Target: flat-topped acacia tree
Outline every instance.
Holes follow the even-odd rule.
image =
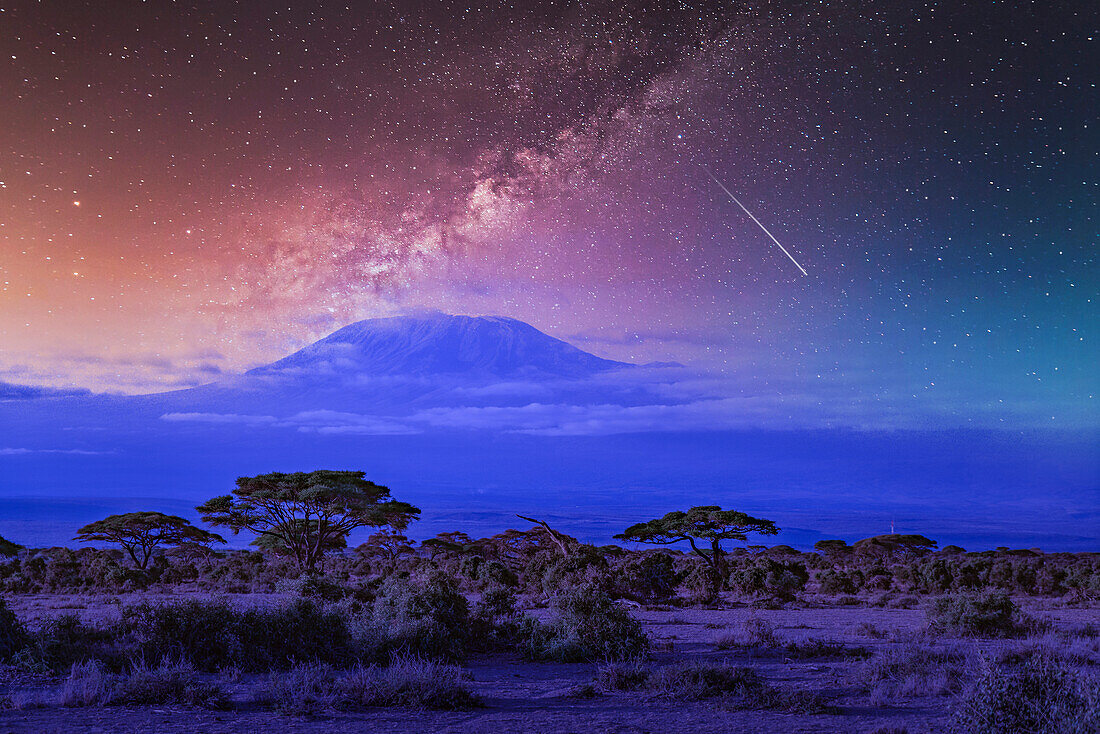
[[[232,494],[213,498],[197,508],[205,522],[230,528],[235,535],[243,530],[273,537],[287,549],[301,570],[313,573],[323,553],[357,527],[387,527],[402,530],[421,513],[418,507],[392,499],[388,488],[365,479],[362,471],[317,470],[312,472],[274,473],[238,478]]]
[[[696,506],[685,512],[677,511],[671,512],[662,517],[634,525],[614,537],[620,540],[660,545],[669,545],[685,541],[689,543],[693,551],[707,562],[712,595],[716,598],[725,585],[727,575],[726,553],[722,546],[722,540],[746,541],[748,532],[775,536],[779,531],[773,521],[753,517],[739,511],[723,510],[718,506]],[[696,540],[709,544],[709,553],[698,546]]]
[[[180,546],[186,544],[197,544],[205,546],[215,542],[222,543],[227,542],[220,536],[195,526],[184,518],[156,512],[134,512],[112,515],[84,526],[78,530],[75,539],[86,542],[108,542],[120,545],[139,569],[146,569],[155,549],[164,546]]]

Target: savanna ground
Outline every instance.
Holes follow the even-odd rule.
[[[460,682],[478,700],[458,711],[438,711],[422,706],[369,706],[348,710],[313,701],[296,686],[276,692],[284,701],[270,701],[273,673],[248,673],[232,667],[211,673],[189,672],[191,683],[209,682],[223,689],[214,707],[161,703],[150,705],[82,705],[65,689],[73,675],[8,667],[0,689],[10,708],[0,713],[0,732],[249,732],[275,730],[286,732],[612,732],[626,734],[649,732],[855,732],[910,733],[961,730],[957,712],[965,691],[990,670],[1050,658],[1089,675],[1100,661],[1100,608],[1093,604],[1066,605],[1062,599],[1020,599],[1019,610],[1029,617],[1031,630],[1009,639],[988,639],[930,630],[928,600],[903,600],[904,608],[873,607],[855,600],[818,598],[776,609],[757,609],[730,601],[731,608],[681,608],[629,605],[652,645],[646,659],[622,662],[566,663],[530,660],[515,652],[472,652],[461,665]],[[169,604],[184,599],[210,599],[202,593],[138,593],[96,597],[83,594],[30,594],[9,596],[9,606],[30,629],[62,614],[74,615],[89,626],[111,626],[132,604]],[[700,688],[638,684],[638,671],[677,670],[694,663],[714,664],[718,670],[749,668],[786,698],[778,703],[735,690],[714,692]],[[222,594],[234,608],[278,608],[291,600],[280,594]],[[550,610],[534,609],[532,615],[546,619]]]

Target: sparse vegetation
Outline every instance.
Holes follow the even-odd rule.
[[[52,607],[61,614],[24,622],[0,598],[0,666],[15,678],[39,681],[0,695],[0,706],[29,712],[42,707],[161,706],[211,708],[233,706],[223,686],[232,680],[235,701],[284,714],[337,716],[374,707],[457,710],[482,704],[460,664],[471,655],[496,657],[517,666],[548,663],[598,663],[592,682],[574,681],[554,695],[595,707],[632,694],[641,702],[657,699],[729,712],[765,711],[805,717],[836,712],[835,703],[888,707],[907,698],[939,697],[960,731],[1088,732],[1095,724],[1095,682],[1086,671],[1100,663],[1100,641],[1094,624],[1054,624],[1022,613],[1023,596],[1044,593],[1047,603],[1086,614],[1100,587],[1100,555],[946,549],[921,536],[880,536],[852,545],[824,540],[813,554],[778,545],[689,553],[674,549],[636,551],[582,543],[540,522],[527,531],[510,530],[485,539],[447,532],[418,546],[391,526],[354,551],[346,550],[346,534],[314,518],[297,517],[284,535],[262,534],[251,550],[214,551],[197,540],[140,549],[17,549],[14,556],[0,558],[0,589],[21,604],[21,594],[63,591],[81,595]],[[790,688],[770,683],[748,664],[793,667],[827,687]],[[679,651],[708,638],[732,659],[683,661]],[[893,610],[926,606],[927,629],[914,629],[912,615],[884,618]],[[840,626],[789,619],[796,611],[848,619]],[[106,614],[88,614],[108,600],[102,592],[132,594]],[[740,606],[740,611],[690,609],[699,604]],[[1070,724],[1053,725],[1048,709]],[[715,567],[724,578],[715,596]]]
[[[656,667],[645,666],[638,663],[604,665],[598,669],[595,684],[596,688],[608,692],[638,691],[656,697],[684,701],[697,701],[716,698],[722,698],[725,706],[732,709],[775,709],[799,713],[826,713],[833,710],[822,694],[813,692],[786,690],[769,685],[754,668],[733,666],[727,663],[690,662]]]
[[[967,671],[967,656],[955,648],[935,648],[925,644],[911,642],[883,649],[864,662],[859,669],[859,678],[872,694],[872,700],[880,703],[901,697],[940,696],[957,692],[961,687]]]
[[[227,700],[221,687],[213,682],[200,680],[196,672],[188,663],[181,661],[165,661],[156,667],[138,661],[127,673],[109,674],[98,661],[90,660],[82,663],[74,663],[58,694],[58,703],[63,706],[80,707],[113,705],[132,706],[167,704],[221,708],[226,706]]]
[[[977,681],[963,695],[955,711],[954,721],[957,731],[969,734],[1082,734],[1100,731],[1100,681],[1047,656],[1033,656],[1017,668],[984,664]]]
[[[457,710],[477,707],[481,701],[467,688],[461,668],[416,658],[400,657],[387,666],[358,666],[341,674],[323,663],[298,664],[288,671],[272,674],[256,694],[255,699],[262,706],[292,715],[311,715],[329,711],[398,706],[422,709]]]
[[[640,624],[622,607],[614,602],[604,589],[590,585],[566,589],[552,600],[553,620],[544,624],[529,618],[525,623],[523,644],[527,655],[533,659],[543,659],[561,662],[579,662],[603,660],[627,660],[644,656],[649,650],[650,644]]]
[[[936,599],[929,610],[928,619],[930,628],[940,633],[980,637],[1009,637],[1018,635],[1023,629],[1018,608],[1006,593],[998,591],[988,591],[977,594],[959,594]]]

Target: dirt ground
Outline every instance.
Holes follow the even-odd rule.
[[[925,627],[924,610],[843,606],[777,610],[727,609],[634,610],[654,644],[653,665],[699,660],[754,666],[770,684],[787,689],[818,691],[828,696],[837,712],[807,715],[770,710],[737,710],[716,699],[693,702],[671,701],[636,692],[609,693],[591,698],[576,698],[573,687],[593,681],[597,665],[533,663],[506,656],[474,657],[467,662],[471,689],[484,699],[484,708],[457,713],[386,709],[303,718],[256,710],[244,703],[251,682],[247,676],[226,686],[239,708],[226,712],[163,706],[136,708],[47,708],[0,711],[0,733],[61,732],[197,732],[254,734],[258,732],[450,732],[468,734],[572,733],[631,734],[679,732],[736,734],[903,731],[909,734],[946,731],[951,697],[933,696],[903,698],[876,705],[858,678],[859,659],[787,659],[781,654],[717,649],[716,640],[750,616],[765,620],[785,642],[820,637],[874,650],[902,644]],[[12,597],[11,606],[23,619],[38,619],[62,612],[76,613],[89,620],[117,614],[117,604],[54,596]],[[1100,623],[1100,608],[1060,608],[1056,601],[1030,600],[1024,605],[1027,613],[1050,620],[1056,629]],[[0,694],[35,685],[27,681],[0,682]],[[871,624],[885,635],[880,639],[867,637],[862,625]],[[967,642],[978,647],[1012,644],[1005,642]],[[240,603],[269,603],[277,599],[252,598]]]

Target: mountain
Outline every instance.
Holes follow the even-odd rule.
[[[550,377],[574,379],[588,377],[607,370],[634,367],[630,364],[600,358],[550,336],[519,320],[496,316],[470,317],[434,312],[426,315],[371,319],[352,324],[274,363],[249,371],[248,375],[294,375],[353,374],[363,376],[393,376],[424,377],[448,375],[504,379]]]

